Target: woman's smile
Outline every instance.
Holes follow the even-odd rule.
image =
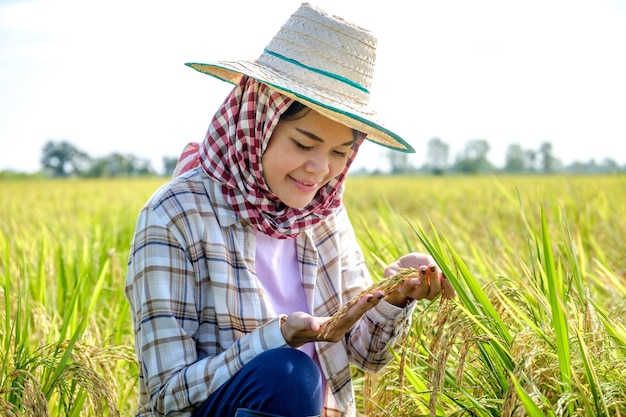
[[[291,177],[293,181],[295,186],[299,189],[304,192],[309,193],[313,191],[317,191],[318,187],[318,182],[315,182],[303,180],[299,180],[295,178]]]
[[[312,110],[308,111],[296,119],[280,120],[274,130],[268,145],[262,157],[262,165],[264,178],[271,191],[286,205],[293,208],[303,208],[311,202],[318,190],[343,171],[351,154],[354,141],[354,133],[351,128],[327,118]]]

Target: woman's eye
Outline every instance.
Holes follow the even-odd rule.
[[[298,149],[303,150],[309,150],[313,148],[312,146],[306,146],[295,140],[292,140],[294,144],[295,144]]]
[[[347,152],[337,151],[333,151],[335,154],[336,155],[342,158],[345,158],[347,156]]]

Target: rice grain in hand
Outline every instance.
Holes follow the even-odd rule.
[[[341,307],[328,321],[324,323],[320,333],[320,338],[325,339],[335,326],[337,322],[341,320],[352,306],[357,303],[360,298],[366,294],[370,294],[376,291],[383,291],[386,295],[392,292],[407,278],[419,277],[419,270],[412,268],[407,268],[405,269],[401,269],[395,274],[389,277],[381,279],[373,284],[369,287],[363,290],[352,299]]]

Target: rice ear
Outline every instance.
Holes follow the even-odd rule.
[[[383,291],[386,295],[392,292],[408,278],[419,277],[419,270],[412,268],[404,268],[406,269],[401,269],[395,274],[389,277],[381,279],[373,284],[369,287],[363,290],[352,299],[341,307],[328,321],[324,323],[320,332],[320,338],[324,340],[336,325],[338,321],[342,319],[353,305],[357,303],[360,298],[365,295],[377,291]]]

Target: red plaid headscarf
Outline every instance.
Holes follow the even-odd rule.
[[[345,169],[318,191],[313,200],[305,207],[301,209],[290,208],[283,203],[271,192],[264,179],[261,161],[262,156],[281,114],[286,110],[293,100],[272,89],[266,85],[244,76],[235,87],[214,116],[204,140],[201,144],[189,143],[179,158],[174,174],[176,176],[195,167],[200,165],[207,174],[222,184],[222,192],[240,217],[249,221],[262,232],[277,238],[294,238],[306,228],[323,220],[336,208],[340,206],[343,193],[343,186],[346,174],[365,136],[363,133],[353,146],[353,151],[347,162]]]

